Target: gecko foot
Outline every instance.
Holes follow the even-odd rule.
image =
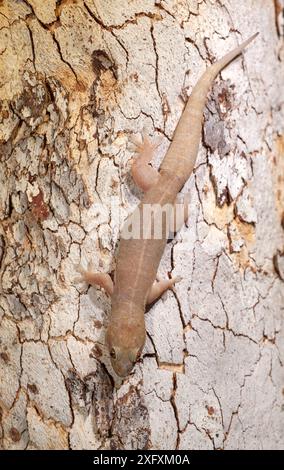
[[[157,280],[153,285],[149,292],[147,300],[147,304],[150,304],[159,298],[166,290],[170,289],[174,290],[174,285],[182,279],[180,276],[179,276],[169,279],[165,279]]]
[[[146,163],[150,163],[154,155],[155,150],[158,148],[162,141],[162,138],[154,139],[153,140],[149,138],[144,129],[141,135],[141,138],[139,138],[135,135],[130,136],[130,142],[134,148],[134,152],[138,155],[138,158],[142,159]]]
[[[131,137],[131,142],[134,146],[134,150],[136,155],[133,161],[131,170],[133,178],[138,187],[145,191],[149,191],[150,187],[157,183],[159,176],[158,170],[149,165],[154,155],[154,152],[159,145],[160,145],[161,141],[151,141],[143,132],[142,137],[142,141],[140,141],[135,137]]]
[[[80,274],[80,277],[75,278],[75,282],[84,282],[89,285],[102,287],[106,291],[108,295],[112,296],[114,285],[113,287],[113,282],[109,274],[105,273],[95,272],[93,271],[94,267],[93,263],[89,261],[87,269],[84,269],[81,264],[77,266],[77,270]]]

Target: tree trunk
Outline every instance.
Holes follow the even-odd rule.
[[[0,116],[1,170],[0,205],[1,228],[0,237],[1,285],[0,322],[0,440],[2,449],[152,449],[279,449],[284,447],[284,394],[283,291],[284,269],[283,242],[284,177],[283,28],[283,0],[239,0],[237,9],[233,0],[61,0],[1,0],[0,5]],[[102,290],[76,284],[76,265],[93,260],[97,269],[113,273],[120,224],[138,203],[140,195],[129,176],[131,153],[129,137],[144,130],[153,137],[162,137],[155,164],[162,160],[184,106],[183,100],[206,66],[258,30],[260,34],[241,57],[226,68],[216,80],[204,114],[204,131],[196,168],[184,190],[191,195],[189,220],[172,243],[168,243],[159,269],[163,277],[169,272],[183,277],[175,292],[168,292],[146,313],[147,339],[143,357],[124,384],[115,383],[103,339],[111,302]]]

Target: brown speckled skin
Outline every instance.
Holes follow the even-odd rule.
[[[110,351],[115,351],[114,357],[111,358],[112,366],[117,374],[124,377],[130,373],[145,343],[145,322],[144,315],[148,293],[155,279],[158,268],[165,246],[168,234],[164,226],[162,239],[132,239],[126,240],[121,238],[116,270],[116,280],[112,300],[112,307],[111,316],[106,338]],[[160,167],[158,183],[147,191],[137,209],[140,213],[144,204],[174,204],[176,197],[193,170],[198,152],[202,127],[203,110],[206,102],[208,92],[217,74],[243,50],[257,35],[254,35],[237,48],[225,56],[206,70],[194,88],[176,128],[173,140]]]

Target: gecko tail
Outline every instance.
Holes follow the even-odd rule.
[[[202,127],[202,119],[204,107],[207,99],[208,93],[214,80],[221,70],[237,57],[256,37],[260,33],[256,33],[249,38],[222,58],[211,65],[203,74],[198,81],[193,89],[180,119],[176,128],[172,142],[163,161],[160,170],[160,174],[163,170],[169,174],[178,174],[181,188],[189,177],[194,167],[198,151]],[[175,158],[178,156],[178,160]]]
[[[246,47],[257,37],[259,33],[257,32],[241,44],[218,60],[209,67],[206,70],[201,77],[192,91],[191,95],[188,101],[188,107],[192,107],[198,112],[202,115],[207,98],[208,93],[211,87],[214,80],[221,71],[237,57],[241,54]]]
[[[259,32],[257,32],[237,47],[228,53],[223,57],[220,60],[216,61],[208,70],[210,74],[211,71],[212,79],[215,78],[218,73],[232,61],[239,55],[243,52],[243,51],[259,34]]]

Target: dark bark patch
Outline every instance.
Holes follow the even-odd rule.
[[[9,355],[5,352],[1,352],[0,354],[0,358],[7,364],[8,364],[10,359]]]
[[[37,393],[38,395],[39,391],[36,385],[34,384],[29,384],[28,382],[27,386],[28,390],[32,393],[36,395]]]
[[[48,205],[44,202],[44,198],[41,189],[38,194],[32,198],[31,204],[32,208],[32,213],[37,220],[43,221],[47,219],[49,215],[49,210]]]
[[[13,442],[19,442],[21,438],[21,435],[19,431],[14,427],[12,427],[9,432],[9,435]]]

